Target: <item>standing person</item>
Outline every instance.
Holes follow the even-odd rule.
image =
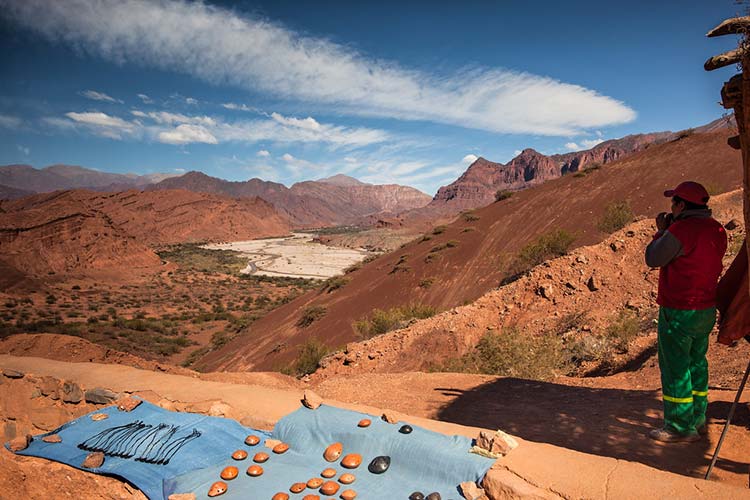
[[[664,442],[695,441],[705,429],[708,387],[708,365],[706,357],[709,335],[715,323],[717,282],[722,269],[722,261],[727,245],[726,232],[721,224],[714,219],[708,205],[709,195],[701,184],[687,180],[675,188],[664,192],[664,196],[672,198],[671,213],[662,212],[656,218],[657,232],[644,253],[648,267],[660,267],[657,302],[660,306],[658,325],[658,357],[661,376],[664,416],[663,428],[650,431],[649,436],[653,439]]]

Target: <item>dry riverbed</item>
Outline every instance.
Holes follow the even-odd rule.
[[[372,253],[362,249],[332,247],[313,242],[314,234],[304,233],[293,233],[290,237],[264,239],[207,245],[202,248],[217,250],[230,250],[239,252],[249,259],[247,267],[240,273],[282,277],[295,277],[317,279],[326,279],[342,273],[347,268],[361,261]]]

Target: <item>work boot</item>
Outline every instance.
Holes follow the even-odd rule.
[[[685,434],[681,434],[667,428],[660,429],[654,429],[649,432],[649,437],[657,441],[669,443],[676,442],[694,442],[700,440],[701,436],[696,432]]]

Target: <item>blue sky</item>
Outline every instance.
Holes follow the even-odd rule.
[[[733,67],[707,74],[701,66],[708,57],[736,46],[737,37],[705,38],[705,32],[724,19],[744,12],[734,0],[595,2],[384,1],[376,2],[326,1],[211,2],[115,0],[0,0],[0,164],[23,163],[41,167],[56,163],[75,164],[106,171],[144,173],[198,170],[233,181],[257,177],[286,184],[343,173],[374,183],[398,183],[414,186],[430,194],[456,179],[477,156],[505,163],[527,146],[548,154],[588,148],[600,141],[635,133],[690,128],[721,117],[720,85],[734,73]]]

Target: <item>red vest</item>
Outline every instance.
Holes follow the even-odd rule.
[[[679,240],[682,246],[682,254],[660,269],[657,303],[665,307],[684,310],[697,310],[715,307],[716,299],[717,282],[722,270],[722,259],[727,249],[727,235],[723,226],[711,217],[690,217],[676,220],[667,230]]]

